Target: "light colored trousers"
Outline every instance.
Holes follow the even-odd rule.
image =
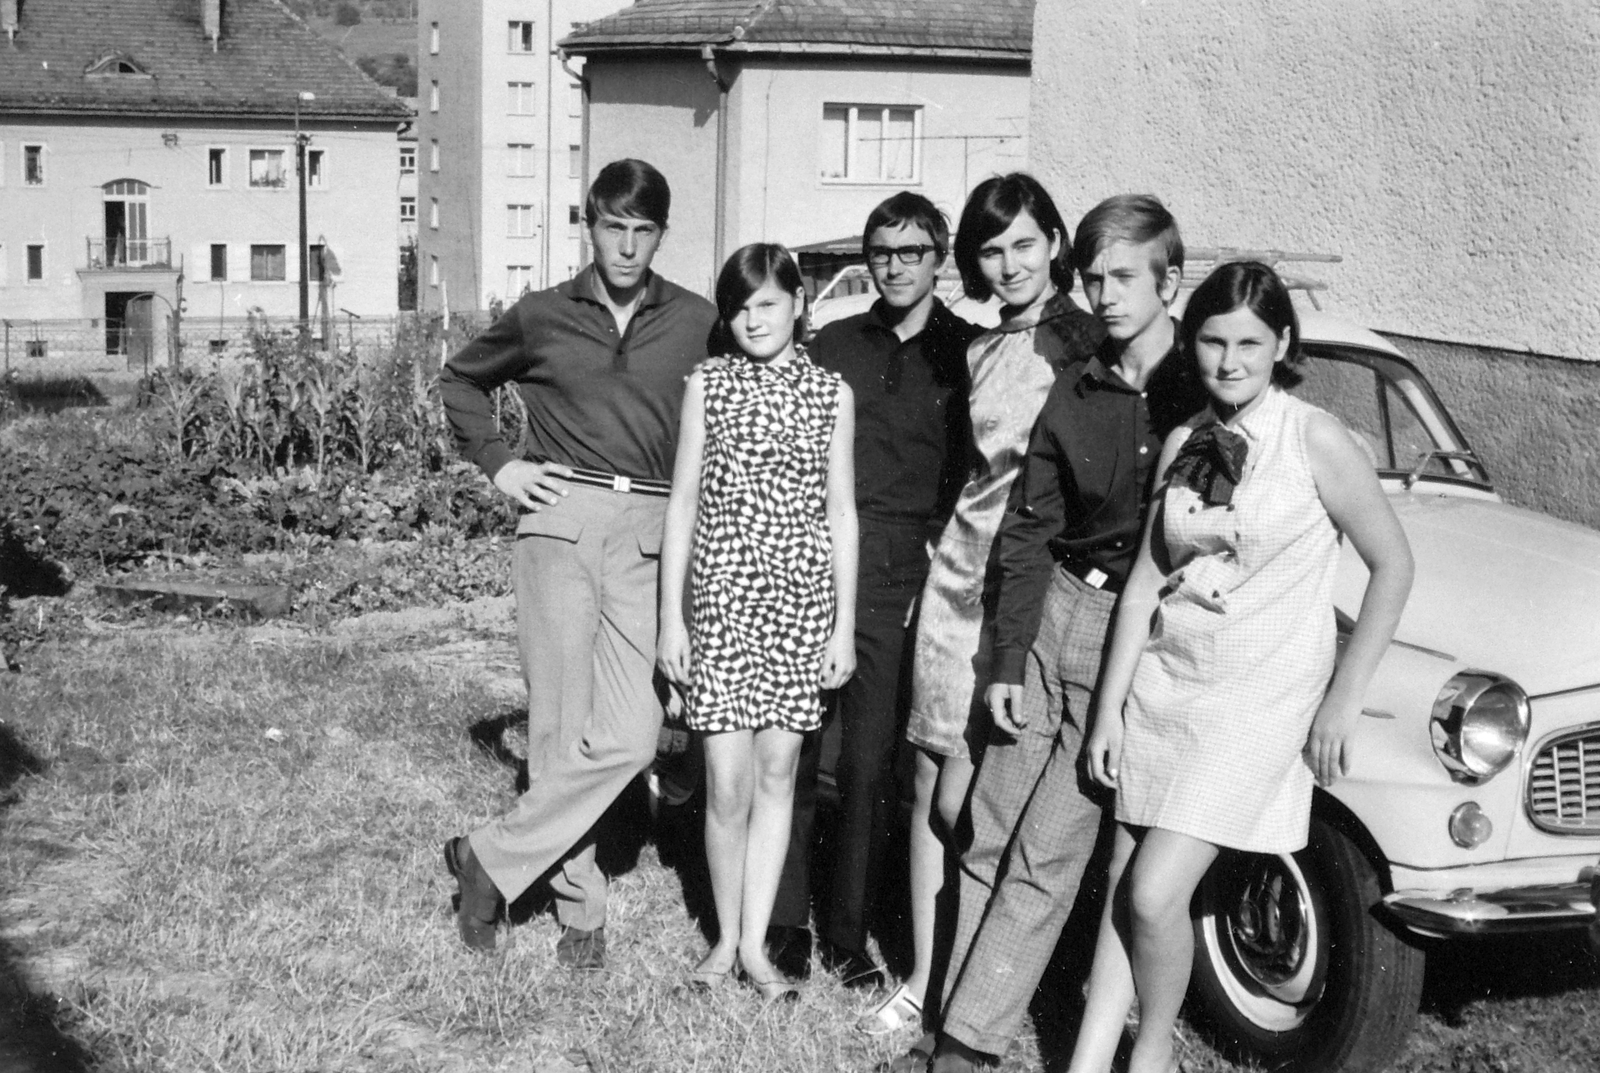
[[[1023,705],[1027,726],[1015,741],[994,733],[979,765],[969,803],[973,840],[961,859],[958,922],[945,982],[942,1031],[973,1048],[1000,1056],[1019,1033],[1029,1005],[1076,898],[1100,829],[1102,796],[1089,785],[1079,760],[1115,596],[1091,587],[1058,567],[1046,596],[1040,629],[1026,661]]]
[[[515,554],[515,585],[520,656],[528,691],[528,788],[511,811],[470,834],[472,849],[508,903],[549,872],[559,922],[566,926],[590,930],[605,922],[607,879],[596,863],[591,827],[654,757],[663,713],[652,684],[657,630],[658,560],[667,498],[615,492],[573,484],[566,498],[520,519]]]

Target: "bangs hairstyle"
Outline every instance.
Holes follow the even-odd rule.
[[[1159,199],[1150,194],[1125,194],[1107,198],[1090,210],[1080,221],[1073,249],[1073,266],[1081,274],[1089,267],[1107,244],[1120,241],[1136,245],[1155,242],[1151,268],[1158,279],[1165,276],[1169,268],[1183,269],[1185,256],[1183,243],[1175,218]]]
[[[1180,327],[1180,340],[1185,354],[1193,360],[1195,339],[1205,322],[1213,316],[1225,315],[1241,308],[1247,309],[1280,337],[1286,329],[1289,333],[1289,345],[1283,360],[1273,365],[1272,382],[1284,388],[1294,387],[1303,380],[1299,320],[1288,290],[1272,267],[1253,261],[1236,261],[1218,266],[1193,292],[1186,307]]]
[[[611,162],[603,167],[588,190],[584,208],[584,221],[587,226],[594,226],[602,214],[620,218],[649,220],[664,231],[667,227],[671,196],[667,181],[657,169],[645,161],[628,158]]]
[[[715,303],[723,328],[727,326],[751,296],[769,282],[788,293],[803,292],[803,282],[796,261],[783,245],[768,243],[752,243],[737,250],[729,258],[719,273],[715,290]],[[801,336],[804,320],[803,296],[801,310],[797,316],[795,332],[797,341]]]
[[[1020,214],[1028,213],[1047,236],[1054,232],[1060,238],[1060,252],[1050,265],[1050,278],[1063,294],[1072,288],[1071,237],[1052,199],[1039,182],[1027,173],[1015,172],[983,180],[971,193],[962,212],[954,245],[954,257],[966,294],[976,301],[987,301],[993,294],[979,266],[979,251],[983,244],[1006,231]]]
[[[873,235],[880,228],[916,227],[924,231],[930,236],[938,258],[942,260],[949,251],[949,225],[946,215],[924,196],[907,191],[901,191],[882,202],[871,211],[864,226],[862,238],[862,248],[864,257]]]

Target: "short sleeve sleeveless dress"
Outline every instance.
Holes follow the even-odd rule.
[[[1125,710],[1125,731],[1115,815],[1123,823],[1167,829],[1237,850],[1278,853],[1297,850],[1307,843],[1313,775],[1301,757],[1309,729],[1333,672],[1336,644],[1333,592],[1340,535],[1318,496],[1305,447],[1305,424],[1318,409],[1272,386],[1262,403],[1233,427],[1249,444],[1243,474],[1228,506],[1207,505],[1197,491],[1173,481],[1165,490],[1155,532],[1171,560],[1150,639],[1139,661]],[[1188,422],[1192,432],[1215,420],[1209,410]]]
[[[693,539],[690,630],[693,671],[685,718],[693,729],[710,732],[773,727],[800,732],[819,727],[821,662],[835,615],[831,536],[825,513],[829,448],[837,418],[840,378],[798,353],[790,362],[775,366],[755,363],[738,354],[704,373],[705,431],[697,523]]]
[[[971,379],[970,410],[976,465],[937,544],[921,598],[913,661],[913,694],[906,735],[909,742],[939,755],[965,758],[973,755],[974,735],[988,717],[982,707],[993,643],[993,595],[985,592],[991,553],[1013,482],[1020,471],[1032,428],[1060,369],[1093,353],[1104,333],[1095,319],[1063,295],[1049,301],[1037,318],[1004,323],[972,340],[967,355]]]

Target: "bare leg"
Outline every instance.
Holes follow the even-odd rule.
[[[1108,894],[1102,914],[1088,987],[1087,999],[1068,1073],[1102,1073],[1110,1069],[1135,993],[1128,951],[1127,867],[1137,848],[1136,834],[1120,823],[1116,828],[1112,854],[1108,870]]]
[[[1128,908],[1133,937],[1131,961],[1133,976],[1140,999],[1140,1029],[1130,1058],[1129,1073],[1166,1073],[1171,1068],[1173,1029],[1190,976],[1193,954],[1193,935],[1189,911],[1193,893],[1218,854],[1217,846],[1196,838],[1156,827],[1148,830],[1129,872]]]
[[[721,972],[731,970],[739,947],[749,825],[752,811],[754,736],[750,730],[706,734],[703,739],[706,767],[707,804],[706,809],[705,844],[718,926],[718,939],[699,966],[701,970]]]
[[[950,834],[956,823],[975,769],[968,758],[940,757],[919,748],[916,761],[915,795],[911,817],[910,861],[911,911],[913,930],[913,968],[903,985],[920,1002],[924,1001],[934,959],[937,901],[944,883]]]
[[[782,976],[766,956],[764,941],[788,847],[796,772],[803,735],[775,727],[754,732],[753,763],[753,795],[748,816],[748,832],[743,869],[744,890],[738,954],[745,969],[756,981],[769,981]]]

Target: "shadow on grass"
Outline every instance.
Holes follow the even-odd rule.
[[[90,1069],[90,1056],[64,1033],[58,1019],[58,1002],[52,997],[35,992],[25,973],[23,953],[8,941],[0,940],[0,1069],[8,1073],[76,1073]],[[0,722],[0,810],[14,804],[19,796],[16,785],[27,776],[43,773],[45,765],[10,726]],[[0,919],[0,931],[7,923]]]
[[[1421,1009],[1454,1027],[1463,1024],[1466,1008],[1483,1000],[1553,997],[1568,993],[1600,989],[1600,958],[1589,951],[1583,930],[1567,930],[1548,933],[1435,943],[1429,946]]]

